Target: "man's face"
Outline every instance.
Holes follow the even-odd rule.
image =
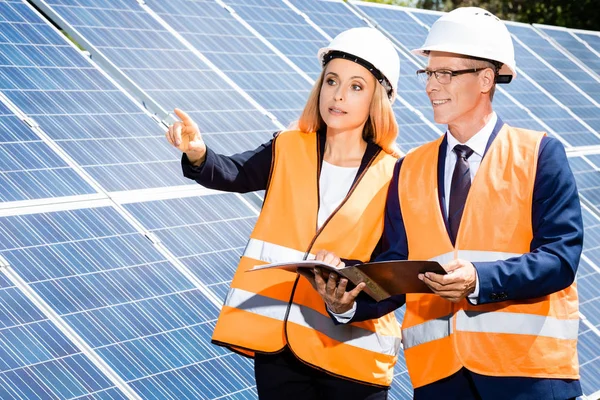
[[[480,73],[475,72],[451,77],[451,81],[446,84],[440,84],[433,74],[429,79],[426,86],[427,94],[432,104],[436,123],[451,125],[460,124],[469,120],[475,112],[477,107],[482,100],[482,90],[481,86]],[[430,71],[438,71],[442,70],[455,71],[468,69],[473,67],[473,62],[469,59],[453,53],[438,52],[432,51],[429,56],[429,60],[427,68]]]

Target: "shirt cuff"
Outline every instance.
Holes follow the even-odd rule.
[[[338,322],[344,324],[349,322],[354,316],[356,312],[357,306],[357,304],[355,300],[351,309],[343,313],[339,314],[332,312],[328,306],[328,311],[333,315]]]
[[[477,273],[476,275],[476,283],[475,287],[474,292],[468,295],[468,300],[471,304],[476,305],[478,304],[479,290],[479,279]]]

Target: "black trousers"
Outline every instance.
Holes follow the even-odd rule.
[[[355,382],[332,376],[326,373],[305,364],[296,358],[287,346],[284,351],[276,354],[255,354],[255,375],[259,400],[369,400],[388,400],[388,389]]]

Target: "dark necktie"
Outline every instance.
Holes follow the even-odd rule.
[[[452,178],[450,190],[450,197],[448,219],[452,244],[454,245],[458,231],[466,200],[471,184],[470,171],[468,159],[473,153],[472,149],[465,145],[456,145],[453,150],[456,154],[457,158]]]

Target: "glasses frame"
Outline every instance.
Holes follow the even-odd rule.
[[[460,70],[439,69],[434,71],[425,69],[420,69],[416,71],[416,74],[419,79],[424,79],[420,77],[424,74],[427,76],[424,82],[428,82],[431,78],[432,75],[435,75],[436,80],[441,84],[445,85],[451,83],[452,77],[459,76],[465,74],[472,73],[476,73],[485,69],[489,68],[491,67],[483,67],[481,68],[472,68]],[[438,74],[443,72],[443,76],[448,76],[449,78],[448,83],[441,83]]]

